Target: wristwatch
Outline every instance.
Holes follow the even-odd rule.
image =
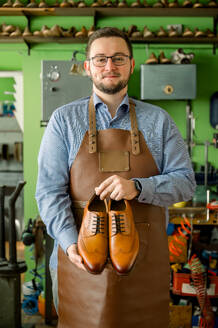
[[[137,199],[140,194],[142,190],[142,187],[140,182],[136,179],[134,179],[135,187],[138,192],[139,190],[139,193],[137,197],[136,197]]]

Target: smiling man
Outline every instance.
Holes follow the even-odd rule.
[[[165,214],[168,206],[176,202],[190,200],[195,190],[194,175],[185,145],[179,132],[169,115],[162,108],[130,98],[127,92],[129,79],[135,68],[131,43],[125,33],[115,28],[108,27],[97,30],[90,36],[87,47],[87,56],[84,66],[87,73],[93,81],[93,94],[87,98],[80,99],[57,109],[52,115],[42,141],[39,156],[39,169],[36,196],[40,213],[49,234],[54,240],[54,248],[50,261],[50,267],[53,283],[53,293],[55,304],[59,314],[58,328],[134,328],[167,328],[169,315],[169,265],[166,226],[167,219]],[[78,252],[77,241],[84,207],[95,191],[101,200],[109,198],[114,201],[129,200],[133,212],[135,224],[139,234],[139,253],[133,270],[127,276],[119,276],[109,261],[101,274],[93,275],[88,273]],[[107,159],[106,163],[100,162],[103,156]],[[121,163],[125,157],[125,166]]]

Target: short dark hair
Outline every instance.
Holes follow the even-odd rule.
[[[133,56],[133,52],[132,45],[126,33],[117,28],[113,27],[105,27],[100,29],[99,29],[92,33],[88,40],[87,46],[86,49],[86,56],[87,60],[89,58],[89,54],[92,43],[97,39],[105,37],[118,37],[124,39],[124,40],[126,43],[130,53],[131,59]]]

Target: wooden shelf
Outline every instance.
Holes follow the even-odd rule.
[[[109,8],[101,7],[91,8],[93,7],[77,8],[59,8],[61,7],[55,8],[52,7],[48,8],[25,8],[27,7],[19,8],[8,8],[0,7],[0,16],[58,16],[96,16],[94,15],[103,16],[152,16],[154,17],[163,16],[192,17],[212,17],[216,18],[218,15],[218,8],[142,8],[119,8],[115,7]]]
[[[8,37],[0,36],[0,43],[24,43],[24,40],[22,36],[20,37]]]
[[[44,16],[55,15],[55,13],[54,8],[15,8],[0,8],[0,16]]]
[[[135,8],[127,7],[129,8],[107,7],[95,7],[75,8],[71,7],[67,8],[54,7],[44,8],[29,8],[25,7],[21,8],[8,8],[0,7],[0,16],[25,16],[27,19],[27,24],[30,28],[31,21],[31,17],[50,16],[91,16],[94,20],[94,26],[96,26],[97,19],[100,17],[112,17],[139,16],[144,17],[148,16],[161,17],[174,16],[181,17],[213,17],[214,21],[214,34],[216,34],[216,25],[218,18],[218,8],[143,8]],[[218,36],[212,38],[206,37],[201,37],[197,38],[193,37],[189,38],[181,37],[163,37],[141,38],[130,38],[133,44],[201,44],[213,44],[213,53],[215,53],[218,42]],[[31,36],[27,37],[0,37],[0,43],[25,43],[28,47],[28,52],[30,55],[30,48],[32,44],[49,43],[69,44],[78,43],[86,43],[88,38],[58,37],[50,37],[48,38]]]
[[[163,43],[174,44],[178,43],[189,44],[214,44],[218,43],[218,37],[197,37],[186,38],[184,37],[154,37],[150,38],[130,38],[130,40],[134,43]]]
[[[191,223],[191,220],[194,225],[218,225],[218,215],[214,212],[210,211],[209,221],[206,221],[206,211],[207,211],[206,207],[185,207],[181,208],[173,207],[168,207],[169,212],[170,222],[176,224],[181,224],[184,218],[184,215]]]
[[[28,36],[30,37],[25,37],[23,38],[27,43],[32,44],[49,43],[59,43],[63,44],[80,43],[87,43],[87,38],[82,38],[64,37],[44,37],[32,36]]]
[[[59,43],[63,44],[78,43],[85,43],[87,42],[87,38],[82,38],[66,37],[41,37],[35,36],[21,37],[23,36],[18,37],[14,37],[0,36],[0,43],[20,43],[25,42],[30,44],[49,43]],[[189,44],[189,43],[194,44],[218,44],[218,37],[210,38],[185,38],[181,37],[171,38],[170,37],[162,38],[154,37],[156,38],[131,38],[131,40],[133,44],[142,43],[165,43],[174,44],[178,43]]]

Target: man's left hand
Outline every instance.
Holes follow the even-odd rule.
[[[122,199],[132,200],[133,199],[139,194],[139,191],[135,188],[135,184],[133,180],[129,180],[117,175],[112,175],[114,176],[111,176],[105,180],[97,187],[95,189],[96,194],[100,196],[100,199],[104,199],[108,196],[112,199],[118,201]]]

